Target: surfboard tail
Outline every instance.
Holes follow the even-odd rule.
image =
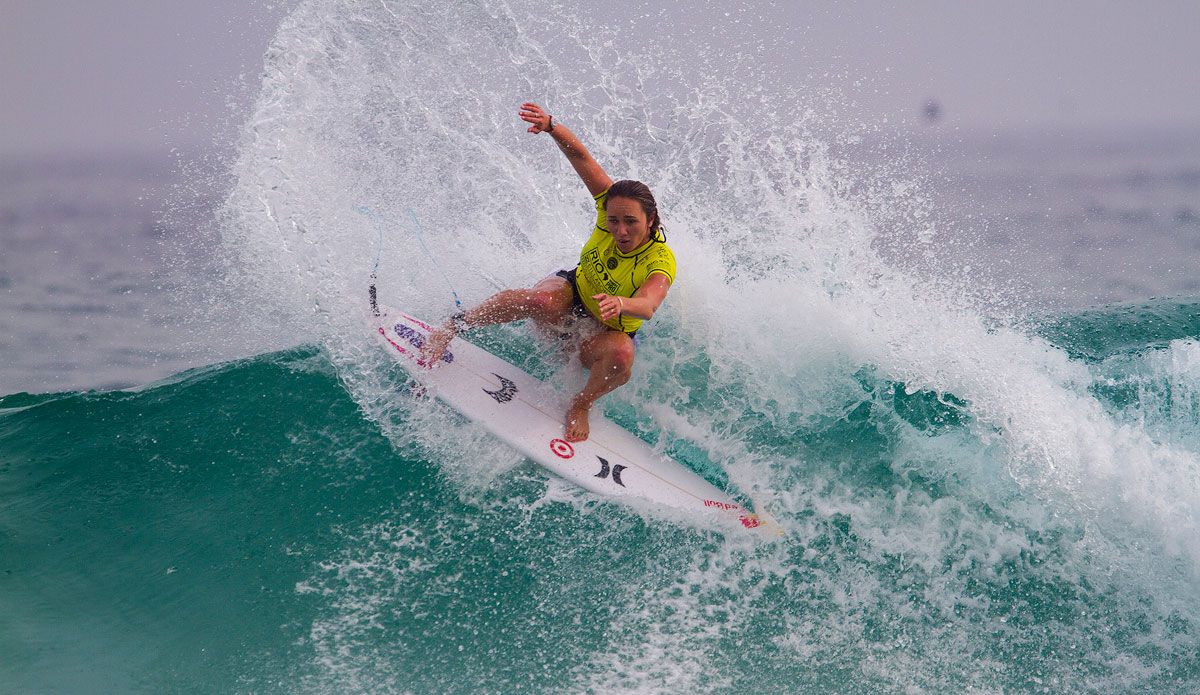
[[[755,512],[750,514],[745,515],[742,519],[743,524],[750,528],[757,528],[773,534],[783,534],[782,528],[770,513],[766,504],[761,502],[753,497],[749,499],[753,505]],[[753,520],[752,524],[746,521],[747,518]]]

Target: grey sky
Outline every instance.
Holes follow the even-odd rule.
[[[924,98],[935,97],[944,108],[944,125],[977,130],[1052,127],[1101,127],[1143,125],[1200,125],[1200,1],[1160,0],[1145,3],[1068,1],[920,2],[799,3],[767,2],[736,5],[743,13],[767,16],[774,30],[796,37],[796,52],[762,57],[782,70],[835,83],[872,118],[914,119]],[[230,136],[258,81],[262,53],[290,2],[265,3],[237,0],[0,0],[0,154],[129,149],[163,153],[171,146],[195,147]],[[722,21],[719,13],[688,11],[686,2],[670,5],[666,15],[678,21]]]
[[[206,145],[253,94],[262,66],[262,55],[283,13],[280,7],[242,0],[0,0],[0,154],[79,151],[138,150],[161,153],[171,146],[193,147]]]
[[[1031,0],[924,2],[879,2],[850,13],[835,9],[802,20],[813,28],[804,35],[810,43],[807,59],[819,62],[821,54],[844,60],[850,74],[867,75],[883,93],[861,90],[857,97],[875,113],[902,112],[930,95],[942,102],[947,120],[970,128],[1103,127],[1138,125],[1200,125],[1200,3],[1195,0],[1154,0],[1140,3],[1105,0]]]

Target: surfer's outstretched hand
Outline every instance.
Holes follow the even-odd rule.
[[[524,121],[534,124],[526,131],[535,134],[546,131],[549,127],[551,122],[551,116],[544,111],[539,105],[531,102],[526,102],[521,107],[519,115]]]

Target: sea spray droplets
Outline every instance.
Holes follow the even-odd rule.
[[[301,6],[281,30],[230,201],[229,234],[271,302],[325,308],[296,325],[298,334],[321,341],[356,400],[399,449],[430,457],[464,494],[450,521],[468,528],[439,546],[431,581],[469,580],[474,592],[439,596],[440,620],[461,634],[463,662],[389,638],[347,605],[367,605],[396,617],[413,598],[395,583],[334,587],[318,624],[324,643],[352,661],[326,684],[340,690],[444,689],[447,682],[506,679],[471,631],[487,627],[523,646],[529,668],[568,675],[560,687],[727,689],[731,681],[756,689],[866,692],[1123,688],[1169,691],[1164,672],[1197,680],[1195,658],[1182,648],[1200,610],[1178,580],[1161,581],[1160,549],[1194,532],[1186,486],[1175,485],[1194,459],[1154,440],[1138,422],[1096,400],[1090,369],[1054,346],[982,315],[969,299],[980,287],[923,242],[930,219],[902,162],[870,170],[844,153],[869,152],[870,126],[833,130],[836,89],[747,94],[742,59],[709,51],[704,39],[671,41],[674,22],[657,23],[654,47],[640,52],[612,30],[529,3],[343,6],[315,2]],[[574,261],[595,213],[567,163],[546,138],[529,136],[512,113],[523,99],[541,100],[579,135],[613,176],[644,178],[657,195],[681,271],[657,320],[658,333],[640,347],[635,382],[608,397],[608,405],[676,451],[693,453],[699,470],[724,470],[740,490],[764,491],[787,534],[779,544],[750,549],[743,539],[645,527],[636,515],[503,471],[520,459],[507,451],[482,458],[506,460],[476,480],[471,472],[489,443],[442,407],[396,396],[397,378],[363,332],[364,277],[376,253],[377,231],[356,211],[362,204],[394,215],[410,204],[422,216],[430,248],[468,305],[503,287],[525,286]],[[437,320],[453,305],[436,270],[407,236],[385,236],[379,274],[381,298]],[[523,595],[489,564],[496,536],[515,569],[543,568],[562,583],[539,586],[537,611],[480,613],[496,590],[515,603]],[[493,349],[533,361],[568,386],[578,370],[551,362],[521,328],[490,333]],[[533,619],[562,635],[566,656],[524,638]],[[369,529],[346,535],[344,557],[359,558],[376,546]],[[410,556],[384,552],[376,578],[406,573]],[[504,485],[524,486],[507,517]],[[510,533],[507,538],[479,530],[483,519]],[[574,620],[601,624],[592,633],[573,632]],[[422,525],[423,539],[447,533]],[[1177,625],[1172,633],[1140,626]]]

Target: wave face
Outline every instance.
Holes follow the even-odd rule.
[[[55,692],[438,693],[454,692],[1183,693],[1200,687],[1200,438],[1198,299],[1122,305],[1021,322],[996,318],[972,299],[987,290],[942,279],[917,183],[883,165],[857,173],[831,153],[849,144],[803,106],[834,95],[785,88],[754,72],[751,57],[704,50],[754,23],[746,9],[707,43],[664,33],[643,51],[629,33],[586,17],[546,19],[544,6],[482,2],[349,5],[312,0],[285,20],[267,56],[262,93],[247,128],[222,221],[225,245],[272,322],[285,322],[303,347],[196,370],[131,392],[11,395],[0,400],[0,563],[4,561],[0,675],[29,691]],[[682,271],[639,354],[633,382],[607,398],[605,412],[722,485],[765,504],[786,532],[777,542],[602,502],[549,477],[436,403],[416,398],[364,329],[366,277],[377,254],[381,300],[433,319],[451,312],[454,292],[469,304],[501,287],[524,286],[573,262],[590,223],[589,198],[551,143],[525,134],[515,109],[535,98],[580,135],[612,175],[651,182]],[[546,378],[570,385],[579,372],[517,326],[481,332],[479,342]]]
[[[401,391],[393,396],[388,427],[413,436],[385,437],[348,392],[327,352],[314,346],[190,371],[136,391],[14,395],[0,399],[0,548],[4,562],[3,672],[20,692],[177,692],[317,693],[336,692],[728,692],[767,688],[779,692],[1187,692],[1200,682],[1194,564],[1185,546],[1163,553],[1163,534],[1137,518],[1104,519],[1045,482],[1020,481],[1005,470],[1004,432],[984,438],[969,402],[858,372],[859,396],[841,415],[781,427],[752,412],[741,434],[731,435],[771,478],[773,510],[787,534],[765,545],[749,534],[704,528],[596,500],[520,461],[450,415]],[[1151,331],[1147,345],[1090,362],[1096,401],[1114,422],[1137,423],[1164,448],[1196,449],[1200,342]],[[478,442],[474,458],[455,460],[458,439]],[[1200,302],[1175,306],[1178,317],[1200,313]],[[1094,338],[1062,347],[1105,350]],[[1129,316],[1129,307],[1113,307],[1109,324]]]

